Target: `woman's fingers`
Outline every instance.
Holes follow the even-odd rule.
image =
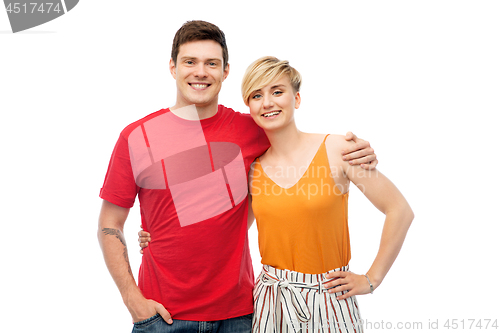
[[[356,295],[353,290],[350,290],[350,291],[341,295],[335,298],[338,300],[343,300]]]
[[[341,284],[343,285],[339,285],[334,288],[328,289],[328,292],[331,293],[336,293],[352,289],[349,287],[352,285],[348,284]]]
[[[343,278],[349,275],[349,274],[353,274],[351,272],[341,271],[333,271],[335,272],[330,272],[326,274],[326,278],[328,279]]]
[[[148,246],[151,241],[151,238],[149,233],[145,231],[142,230],[138,232],[139,237],[138,240],[140,248],[141,248],[140,253],[143,254],[143,250],[142,249]]]
[[[327,288],[329,293],[340,293],[348,291],[337,297],[337,300],[341,300],[357,295],[368,294],[371,290],[368,282],[365,276],[356,274],[349,272],[332,272],[327,275],[327,278],[333,278],[337,277],[337,279],[333,281],[324,284],[324,287]]]

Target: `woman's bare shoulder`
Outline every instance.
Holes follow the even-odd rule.
[[[340,152],[345,149],[347,149],[350,145],[355,143],[352,141],[346,141],[345,137],[344,135],[336,134],[329,134],[327,138],[326,139],[325,143],[328,151],[336,151]]]
[[[348,162],[344,161],[342,152],[348,149],[351,145],[356,144],[352,141],[347,141],[344,135],[335,134],[331,134],[326,138],[325,144],[328,156],[331,166],[336,166],[344,168],[348,166]]]

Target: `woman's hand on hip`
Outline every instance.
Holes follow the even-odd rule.
[[[335,280],[324,284],[323,286],[327,289],[329,293],[333,293],[349,291],[337,297],[337,300],[341,300],[357,295],[361,295],[370,293],[371,291],[370,285],[365,275],[361,275],[346,271],[334,271],[336,272],[331,272],[326,275],[326,278]]]

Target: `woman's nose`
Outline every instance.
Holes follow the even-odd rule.
[[[266,108],[273,106],[273,104],[274,104],[272,99],[270,95],[265,94],[263,98],[263,106]]]

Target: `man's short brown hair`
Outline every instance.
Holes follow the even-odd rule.
[[[179,51],[181,45],[192,41],[205,40],[212,40],[220,44],[222,48],[223,60],[223,68],[226,68],[228,61],[228,50],[224,33],[215,25],[205,21],[195,20],[193,21],[187,21],[177,32],[174,38],[172,46],[171,56],[176,66],[177,62],[177,58]]]

